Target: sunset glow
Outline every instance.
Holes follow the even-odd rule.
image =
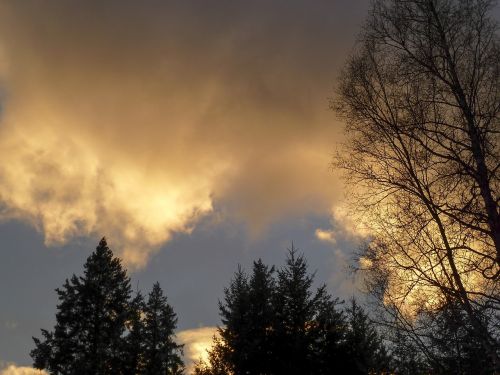
[[[0,375],[92,374],[97,375],[167,373],[189,375],[248,375],[383,374],[487,374],[500,373],[500,52],[500,6],[493,0],[336,0],[332,1],[282,0],[0,0],[0,327]]]

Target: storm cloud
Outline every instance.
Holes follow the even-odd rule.
[[[139,2],[125,1],[7,1],[0,4],[0,61],[2,96],[2,116],[0,126],[0,199],[1,217],[28,222],[44,234],[47,245],[63,243],[75,237],[106,234],[115,244],[125,262],[132,267],[144,266],[152,254],[176,232],[190,232],[201,217],[214,213],[246,222],[255,233],[276,219],[294,212],[329,213],[341,195],[340,185],[328,168],[341,129],[327,105],[338,69],[352,43],[356,23],[366,4],[347,7],[348,1],[316,2],[314,8],[297,1],[263,1],[177,2],[161,1]]]

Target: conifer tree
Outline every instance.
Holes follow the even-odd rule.
[[[253,264],[253,271],[250,279],[245,273],[240,266],[232,279],[229,287],[224,290],[224,301],[219,303],[219,307],[223,326],[219,328],[219,337],[214,338],[214,345],[209,355],[209,364],[200,363],[196,369],[195,374],[205,375],[236,374],[270,374],[273,362],[272,341],[271,333],[274,316],[273,300],[275,283],[274,276],[274,267],[268,267],[260,259]]]
[[[125,323],[128,313],[128,303],[131,292],[130,281],[118,258],[114,257],[106,242],[104,237],[96,249],[89,257],[84,266],[84,275],[80,277],[73,275],[70,280],[66,280],[62,288],[56,289],[60,303],[56,315],[56,324],[53,331],[42,330],[43,340],[34,338],[36,347],[31,353],[35,368],[45,369],[51,374],[116,374],[120,372],[121,360],[122,335],[125,330]]]
[[[345,338],[346,352],[346,358],[344,363],[345,371],[351,374],[378,374],[387,372],[391,369],[390,359],[382,340],[374,326],[365,312],[353,298],[350,302],[350,306],[346,309],[348,328]]]
[[[225,298],[220,304],[220,312],[223,325],[218,329],[219,336],[214,338],[214,345],[210,352],[207,363],[200,362],[195,369],[195,375],[327,375],[336,374],[379,374],[388,369],[388,359],[382,341],[364,312],[356,305],[349,310],[347,315],[338,309],[339,301],[328,294],[324,285],[314,290],[313,286],[314,274],[310,274],[304,256],[298,254],[293,246],[288,255],[285,266],[275,274],[274,267],[268,267],[260,260],[254,262],[252,276],[248,277],[239,266],[228,288],[224,290]]]
[[[219,361],[224,362],[219,367],[231,369],[233,373],[237,374],[246,372],[246,368],[248,364],[246,350],[248,346],[246,340],[248,336],[249,328],[248,320],[249,310],[249,292],[248,277],[239,265],[238,269],[233,278],[229,287],[224,289],[224,303],[219,302],[219,306],[220,314],[223,325],[219,330],[220,340],[216,349]]]
[[[275,310],[273,304],[275,284],[274,274],[275,269],[264,264],[260,258],[253,263],[253,271],[249,281],[248,312],[248,326],[246,350],[248,364],[247,369],[247,373],[252,374],[271,374],[275,359],[273,349],[273,341],[272,333]]]
[[[408,333],[402,330],[397,330],[389,329],[389,333],[392,335],[390,346],[394,373],[401,375],[416,375],[431,374],[431,364],[425,353],[415,344],[415,341],[408,337]]]
[[[130,303],[129,316],[126,324],[128,332],[123,341],[123,365],[122,370],[124,375],[132,375],[144,373],[144,326],[142,316],[144,314],[145,306],[144,298],[140,292],[139,291]]]
[[[194,371],[194,375],[227,375],[236,374],[231,363],[228,360],[228,348],[224,344],[220,337],[214,336],[214,340],[212,349],[208,352],[208,363],[201,360],[196,364]]]
[[[463,311],[458,303],[450,302],[434,314],[429,314],[429,334],[434,360],[432,363],[434,368],[433,372],[437,374],[447,374],[451,373],[465,375],[481,375],[494,374],[495,371],[489,358],[484,355],[484,351],[477,336],[473,334],[473,328],[468,320],[465,312]],[[487,326],[486,316],[483,324]],[[439,366],[435,365],[439,362]]]
[[[317,373],[317,352],[315,352],[315,345],[319,333],[317,321],[321,307],[328,306],[331,297],[327,294],[325,286],[320,287],[313,294],[312,287],[314,275],[308,273],[308,267],[305,259],[302,255],[298,255],[296,250],[292,245],[287,258],[285,267],[278,271],[278,277],[274,301],[275,315],[273,334],[273,342],[276,368],[274,373],[281,373],[302,375]]]
[[[183,373],[183,365],[181,357],[182,349],[182,345],[178,345],[174,340],[174,331],[176,327],[177,321],[176,315],[171,307],[167,302],[167,297],[164,295],[159,283],[155,283],[152,290],[149,295],[144,311],[143,332],[144,358],[144,374],[153,375],[166,374],[170,375]]]
[[[345,338],[347,330],[347,325],[345,319],[345,314],[336,307],[340,304],[338,299],[325,298],[318,304],[317,315],[311,332],[314,340],[313,346],[314,362],[313,374],[318,375],[329,375],[335,373],[346,373],[342,369],[347,357],[347,352],[345,346]]]

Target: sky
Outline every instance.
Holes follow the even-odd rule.
[[[186,344],[187,361],[200,354],[197,348],[212,335],[213,327],[220,323],[216,304],[239,263],[248,269],[259,256],[268,264],[282,265],[291,242],[305,254],[319,284],[325,282],[332,293],[346,299],[357,290],[347,268],[355,251],[358,237],[343,207],[345,192],[340,173],[331,167],[332,158],[342,142],[342,124],[328,107],[342,66],[351,51],[367,13],[369,0],[143,1],[27,1],[4,0],[0,2],[0,295],[0,374],[27,373],[23,366],[31,366],[32,336],[39,336],[39,328],[53,328],[57,300],[54,290],[74,273],[80,274],[84,263],[103,235],[130,272],[134,287],[146,291],[158,280],[178,315],[178,338]]]

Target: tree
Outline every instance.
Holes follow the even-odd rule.
[[[269,268],[260,259],[253,263],[253,271],[250,279],[240,266],[231,281],[229,287],[224,289],[224,302],[219,304],[220,313],[223,326],[218,329],[219,337],[215,338],[213,348],[209,354],[209,364],[200,364],[195,371],[200,374],[271,374],[274,361],[275,361],[271,333],[274,321],[274,313],[273,300],[275,283],[274,276],[274,267]]]
[[[318,304],[318,311],[314,323],[311,327],[313,339],[312,347],[314,368],[311,372],[317,375],[328,375],[334,373],[348,373],[347,369],[344,364],[348,361],[345,340],[346,333],[348,327],[345,320],[345,314],[336,307],[341,303],[336,299],[325,299]]]
[[[391,367],[390,358],[379,334],[367,315],[354,299],[352,299],[349,306],[346,310],[348,327],[345,338],[346,354],[347,363],[344,365],[350,374],[386,373],[390,373]]]
[[[273,326],[274,311],[273,298],[275,285],[274,274],[274,267],[268,267],[260,259],[253,263],[253,271],[248,284],[248,328],[246,336],[247,345],[245,349],[246,355],[246,363],[247,373],[254,374],[267,374],[271,373],[275,358],[274,358],[272,338],[270,333]]]
[[[224,301],[220,303],[220,313],[223,325],[218,329],[218,336],[214,338],[214,345],[209,354],[208,363],[199,363],[195,370],[195,374],[202,375],[254,375],[303,374],[325,375],[341,371],[348,373],[353,368],[350,364],[355,362],[346,356],[352,355],[370,360],[366,370],[378,371],[382,369],[383,345],[378,340],[371,322],[366,321],[363,327],[365,335],[370,336],[370,345],[356,346],[354,350],[371,350],[371,353],[354,353],[349,351],[346,339],[348,327],[342,312],[337,310],[338,300],[332,299],[324,285],[314,291],[312,286],[314,275],[308,274],[306,259],[292,247],[286,261],[286,265],[275,274],[274,267],[268,267],[260,260],[254,262],[252,274],[249,278],[240,266],[232,279],[229,287],[224,290]]]
[[[34,338],[36,347],[31,353],[35,368],[48,370],[52,374],[115,374],[120,373],[121,360],[121,342],[125,327],[128,311],[128,302],[131,292],[130,281],[119,259],[115,258],[103,237],[96,249],[87,260],[84,267],[84,275],[80,277],[73,275],[72,279],[66,281],[61,289],[56,289],[59,299],[58,311],[56,315],[56,324],[52,332],[41,330],[45,340]]]
[[[171,375],[183,373],[183,363],[181,357],[182,345],[178,345],[174,340],[174,332],[177,322],[176,314],[168,303],[158,282],[157,282],[150,293],[147,302],[144,307],[143,334],[144,360],[144,374],[149,374],[153,375],[162,374]]]
[[[317,336],[319,332],[316,320],[322,307],[329,305],[330,299],[325,286],[320,287],[313,294],[312,287],[314,276],[308,273],[306,259],[301,255],[297,255],[296,249],[292,247],[287,258],[285,267],[278,271],[277,287],[274,300],[275,312],[274,335],[276,373],[299,374],[311,374],[316,373],[315,367],[316,359],[315,345]]]
[[[214,340],[212,349],[208,352],[208,363],[201,360],[196,364],[194,371],[194,375],[226,375],[235,374],[232,364],[228,361],[228,351],[223,341],[220,337],[214,336]]]
[[[139,291],[130,303],[129,314],[126,324],[128,333],[123,340],[123,359],[122,368],[123,374],[128,374],[133,375],[138,374],[142,374],[144,371],[145,360],[144,355],[144,329],[143,316],[145,309],[145,305],[144,298],[140,292]]]
[[[131,299],[130,280],[119,259],[115,257],[103,237],[96,249],[89,257],[84,266],[84,275],[80,277],[73,275],[70,280],[66,280],[62,288],[56,289],[60,301],[56,315],[56,324],[53,331],[42,330],[43,341],[34,337],[35,348],[31,353],[35,368],[47,370],[51,374],[99,375],[112,374],[132,375],[153,374],[182,374],[183,364],[180,356],[182,347],[174,342],[174,334],[177,318],[157,282],[154,286],[146,303],[140,291]]]
[[[432,373],[433,368],[429,362],[428,358],[424,355],[420,349],[404,330],[396,329],[398,330],[387,330],[386,333],[390,334],[390,342],[392,362],[395,373],[399,375],[426,375]]]
[[[484,354],[481,343],[477,336],[473,334],[473,329],[464,312],[460,307],[455,304],[451,304],[443,307],[438,314],[433,314],[428,318],[429,326],[434,328],[430,332],[430,342],[433,348],[434,356],[439,365],[434,367],[435,374],[443,374],[484,375],[494,373],[491,362]]]
[[[224,328],[219,328],[220,341],[218,343],[218,353],[225,364],[224,366],[219,365],[219,367],[224,367],[236,374],[245,373],[246,360],[245,343],[246,335],[249,327],[247,323],[248,309],[248,280],[246,275],[242,269],[239,267],[228,289],[224,289],[225,299],[225,304],[219,303],[219,307],[221,318]]]
[[[393,323],[404,329],[427,356],[431,359],[431,350],[418,334],[424,331],[418,315],[436,312],[446,304],[456,304],[463,311],[472,331],[490,362],[499,367],[498,316],[500,305],[499,282],[500,276],[500,151],[498,139],[500,132],[500,54],[497,25],[488,15],[494,2],[486,0],[375,0],[358,48],[343,72],[338,97],[331,104],[347,122],[347,139],[344,155],[339,157],[337,164],[346,171],[347,182],[357,188],[353,198],[359,217],[371,229],[372,241],[362,255],[361,267],[366,271],[368,288],[388,311]]]

